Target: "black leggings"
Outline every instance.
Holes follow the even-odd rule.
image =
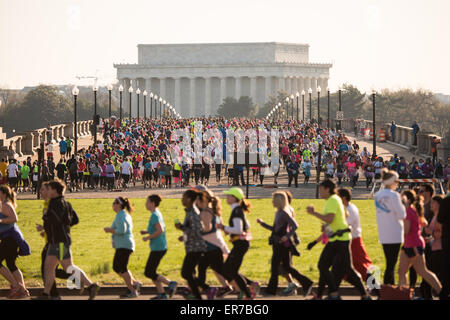
[[[393,285],[395,284],[395,267],[397,262],[400,249],[401,245],[400,243],[396,244],[383,244],[383,249],[386,261],[386,267],[384,275],[384,284],[388,284]]]
[[[123,248],[118,248],[120,249],[116,249],[113,261],[113,269],[116,273],[120,274],[128,271],[127,265],[128,266],[129,259],[130,255],[134,252],[132,250]]]
[[[8,268],[11,272],[15,272],[18,269],[16,265],[16,260],[18,256],[18,250],[19,248],[17,243],[13,238],[9,237],[2,240],[1,239],[0,248],[0,267],[3,267],[3,261],[5,260]]]
[[[41,268],[42,278],[45,283],[45,261],[47,254],[48,248],[48,244],[47,242],[43,249],[41,255]],[[55,277],[61,279],[68,279],[70,276],[70,274],[66,273],[65,270],[61,269],[57,265],[55,272]],[[53,282],[53,284],[50,291],[50,296],[55,297],[59,296],[59,293],[57,289],[56,282]]]
[[[275,295],[277,290],[278,282],[278,278],[280,270],[280,264],[286,274],[290,274],[297,280],[301,283],[303,289],[306,290],[313,284],[313,281],[303,275],[294,268],[292,267],[291,258],[291,250],[282,244],[275,243],[273,246],[273,254],[271,264],[271,275],[269,283],[267,288],[267,292]]]
[[[223,276],[223,269],[224,263],[222,250],[218,248],[218,249],[206,252],[201,256],[198,268],[198,280],[201,286],[205,291],[210,287],[206,283],[206,274],[208,266],[219,274]]]
[[[347,275],[347,281],[360,291],[360,295],[366,295],[366,290],[364,286],[360,275],[354,270],[350,253],[349,241],[341,241],[337,240],[337,241],[327,243],[323,250],[319,260],[318,267],[320,274],[319,283],[325,283],[328,287],[328,292],[330,293],[338,291],[338,286],[344,275]],[[335,261],[336,257],[339,257],[340,263],[339,273],[335,275],[329,270]]]
[[[167,250],[163,250],[165,251],[151,251],[146,264],[145,271],[145,276],[153,280],[154,281],[156,281],[159,275],[156,272],[161,260],[164,256],[166,254]]]
[[[239,269],[243,261],[244,256],[249,248],[249,242],[244,240],[238,240],[233,242],[234,245],[225,263],[224,268],[224,276],[229,282],[233,280],[235,281],[241,291],[250,299],[251,295],[244,278],[240,273],[239,275]]]
[[[203,253],[201,252],[187,252],[184,259],[182,268],[181,275],[187,281],[190,288],[192,292],[196,299],[201,300],[202,298],[200,294],[199,287],[199,280],[195,276],[195,269],[198,264]]]

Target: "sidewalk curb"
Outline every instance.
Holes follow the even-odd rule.
[[[124,286],[102,286],[97,294],[102,296],[115,295],[119,295],[124,293],[128,289]],[[359,292],[354,288],[349,286],[340,287],[340,294],[346,296],[359,296]],[[65,287],[59,287],[58,290],[61,296],[79,296],[79,290],[75,289],[69,289]],[[156,286],[143,286],[141,289],[141,295],[156,295]],[[38,296],[43,292],[43,287],[37,287],[33,288],[28,288],[31,296]],[[0,291],[0,296],[7,296],[9,292],[9,289],[2,288]],[[281,293],[286,287],[279,287],[277,292]],[[178,290],[182,290],[188,287],[182,286],[178,286]],[[261,286],[261,291],[263,291],[268,287],[264,286]],[[313,287],[313,291],[317,291],[317,287]],[[87,296],[86,289],[83,296]],[[301,292],[301,289],[298,291]]]

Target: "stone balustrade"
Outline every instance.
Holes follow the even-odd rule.
[[[383,122],[376,122],[376,131],[377,141],[379,141],[380,130],[384,128],[386,140],[396,143],[405,147],[415,154],[425,156],[432,156],[431,148],[431,144],[434,137],[444,142],[439,145],[437,149],[438,153],[438,157],[446,158],[448,155],[446,150],[445,143],[440,136],[438,136],[430,132],[419,131],[417,138],[417,146],[413,145],[414,140],[412,128],[398,125],[396,125],[395,135],[392,138],[390,131],[391,123]],[[344,119],[342,122],[342,127],[343,131],[350,132],[354,132],[354,119]],[[364,122],[365,128],[372,128],[372,121],[370,120],[359,119],[359,121]],[[331,125],[335,126],[335,121],[333,121]]]
[[[30,131],[26,131],[22,134],[8,138],[3,134],[0,135],[0,158],[21,158],[35,155],[36,152],[40,145],[41,141],[45,141],[53,144],[57,143],[62,137],[65,138],[69,137],[73,140],[74,136],[74,126],[73,122],[51,126],[49,131],[47,133],[47,128],[42,128]],[[87,121],[81,121],[77,122],[78,137],[81,137],[90,135],[90,126],[93,122],[92,119]],[[0,133],[2,132],[1,127],[0,129]],[[48,139],[51,137],[50,142]]]

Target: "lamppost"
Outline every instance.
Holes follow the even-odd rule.
[[[342,89],[340,85],[339,87],[338,93],[339,103],[339,110],[341,113],[342,109]],[[338,120],[338,125],[339,123],[338,130],[342,130],[341,127],[342,123],[341,125],[341,120]]]
[[[373,156],[376,156],[376,91],[374,90],[372,90],[372,94],[373,110]]]
[[[113,87],[110,83],[107,88],[109,92],[109,110],[108,117],[109,115],[108,119],[112,118],[111,117],[111,96]]]
[[[275,117],[274,115],[276,121],[277,119],[278,121],[279,117],[278,104],[277,106],[276,104],[275,109]]]
[[[122,97],[123,91],[124,89],[122,85],[120,85],[119,88],[119,93],[120,97],[119,102],[119,112],[120,128],[122,125]]]
[[[318,111],[318,122],[319,126],[321,125],[320,110],[320,101],[321,87],[319,86],[317,87],[318,101],[318,108],[317,113]]]
[[[296,94],[296,112],[297,110],[296,116],[296,120],[299,121],[299,97],[300,93],[298,91]]]
[[[97,117],[97,94],[98,88],[96,84],[93,86],[94,98],[94,146],[96,146],[97,142],[97,124],[98,126]]]
[[[163,113],[165,110],[166,104],[166,100],[163,100],[163,109],[161,109],[161,104],[160,107],[160,121],[163,117]]]
[[[282,105],[280,101],[277,106],[278,113],[277,117],[279,121],[282,117],[282,114],[280,117],[281,109],[281,105]]]
[[[301,93],[302,97],[302,121],[305,121],[305,94],[306,94],[304,90],[303,89]]]
[[[140,94],[141,92],[139,88],[138,87],[136,91],[137,97],[137,121],[139,121],[139,100]]]
[[[77,128],[77,97],[79,93],[79,89],[75,86],[72,91],[72,93],[74,97],[74,124],[73,122],[74,130],[74,153],[76,156],[77,152],[77,135],[78,137]]]
[[[146,118],[146,100],[147,92],[145,89],[143,93],[144,99],[144,121]]]
[[[289,120],[289,97],[290,96],[286,97],[285,101],[286,103],[285,102],[286,116],[286,120]]]
[[[294,96],[292,93],[290,97],[291,103],[291,119],[294,120]]]
[[[131,113],[132,97],[133,89],[131,85],[130,86],[128,91],[129,91],[130,102],[129,103],[129,118],[131,124]]]
[[[163,100],[161,96],[159,99],[159,110],[160,120],[161,118],[161,114],[162,104]],[[156,116],[155,118],[157,119],[157,114],[155,111],[155,116]]]
[[[151,91],[150,96],[150,119],[152,119],[153,100],[154,95]],[[155,94],[155,98],[156,100],[156,96]]]
[[[327,88],[327,99],[328,97],[327,102],[327,127],[329,130],[330,126],[330,88]]]
[[[310,87],[308,91],[309,95],[309,105],[310,103],[309,115],[310,123],[312,119],[312,90]]]

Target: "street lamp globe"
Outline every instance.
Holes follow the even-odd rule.
[[[143,95],[146,96],[147,96],[147,92],[148,91],[144,90]]]
[[[77,96],[79,94],[79,90],[77,86],[75,86],[72,90],[72,94],[75,96]]]
[[[296,94],[296,97],[299,97],[300,95],[300,93],[298,91]]]
[[[313,90],[311,89],[313,88],[309,88],[308,93],[310,93],[311,94]]]
[[[294,98],[294,95],[292,93],[290,97],[293,101]]]
[[[136,94],[139,95],[141,92],[139,88],[136,90]]]
[[[119,91],[122,92],[123,92],[124,88],[123,85],[120,85],[119,87]]]
[[[94,92],[98,91],[98,86],[96,85],[93,86],[93,90]]]
[[[304,94],[306,94],[304,90],[302,90],[301,95],[304,96],[306,95]]]
[[[280,103],[279,101],[278,106],[281,107],[281,102]]]
[[[154,98],[156,100],[158,100],[158,97],[155,93]]]
[[[159,100],[160,103],[164,100],[160,97]]]
[[[151,91],[150,96],[152,99],[154,95],[153,96],[153,92],[152,93]]]
[[[317,88],[317,92],[320,93],[321,92],[321,88],[319,85]]]
[[[133,89],[131,85],[128,90],[130,94],[131,93],[132,93],[134,89]]]
[[[166,100],[163,100],[163,105],[166,105]]]
[[[330,90],[331,91],[329,87],[327,89],[328,94],[329,92],[330,94]]]
[[[113,88],[113,87],[110,83],[107,87],[107,88],[110,92]]]

